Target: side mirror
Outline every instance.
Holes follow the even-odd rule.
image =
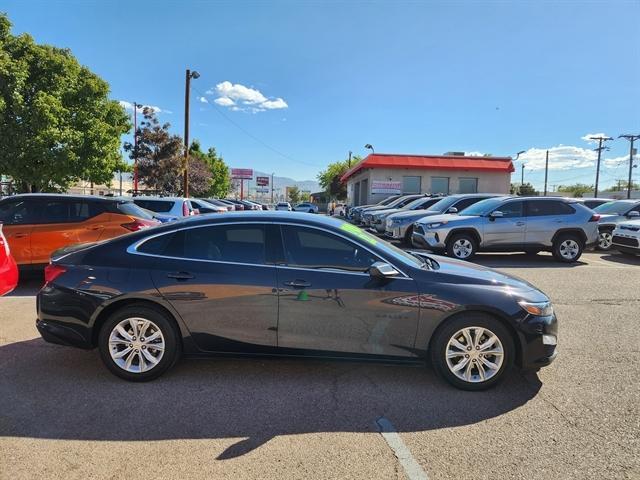
[[[501,218],[504,216],[503,212],[497,210],[490,213],[489,217],[493,220],[497,218]]]
[[[374,262],[369,269],[369,273],[372,277],[381,278],[391,278],[400,274],[394,267],[387,263],[383,262]]]
[[[632,211],[627,214],[628,219],[629,218],[636,218],[640,217],[640,212],[636,211]]]
[[[447,211],[447,213],[454,214],[458,213],[458,209],[455,207],[450,207]]]

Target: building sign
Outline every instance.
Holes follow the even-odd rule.
[[[232,168],[231,170],[231,174],[232,178],[237,179],[252,179],[253,177],[253,170],[251,169]]]
[[[267,176],[257,176],[256,179],[256,185],[259,186],[268,186],[269,184],[269,177]]]
[[[402,182],[398,181],[379,181],[373,180],[371,183],[371,194],[402,194]]]

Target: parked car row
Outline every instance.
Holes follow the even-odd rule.
[[[578,261],[585,248],[595,247],[608,251],[614,244],[614,231],[620,222],[640,217],[640,200],[617,200],[594,198],[570,199],[555,197],[517,197],[495,194],[459,194],[440,198],[412,195],[390,197],[376,205],[368,205],[352,208],[348,215],[352,222],[410,246],[425,248],[461,259],[470,260],[478,251],[523,251],[533,254],[543,251],[551,251],[559,261],[568,262]],[[634,252],[637,245],[632,224],[621,234],[622,227],[616,230],[617,244],[627,253]]]

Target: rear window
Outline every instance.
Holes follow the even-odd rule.
[[[149,213],[134,203],[132,202],[125,202],[117,204],[118,211],[123,214],[133,216],[139,218],[148,220],[152,220],[153,216]]]
[[[171,211],[175,202],[168,200],[157,200],[139,199],[135,199],[133,202],[137,205],[143,208],[159,213],[167,213]]]
[[[632,202],[624,201],[616,201],[603,204],[595,208],[594,211],[601,214],[607,214],[622,215],[626,213],[634,204]]]

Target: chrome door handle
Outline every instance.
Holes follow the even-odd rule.
[[[311,287],[311,283],[307,282],[303,280],[296,280],[294,281],[290,281],[284,282],[283,281],[284,285],[295,288],[302,288]]]
[[[525,224],[525,222],[519,221],[520,222],[516,222],[516,226],[524,226]]]

